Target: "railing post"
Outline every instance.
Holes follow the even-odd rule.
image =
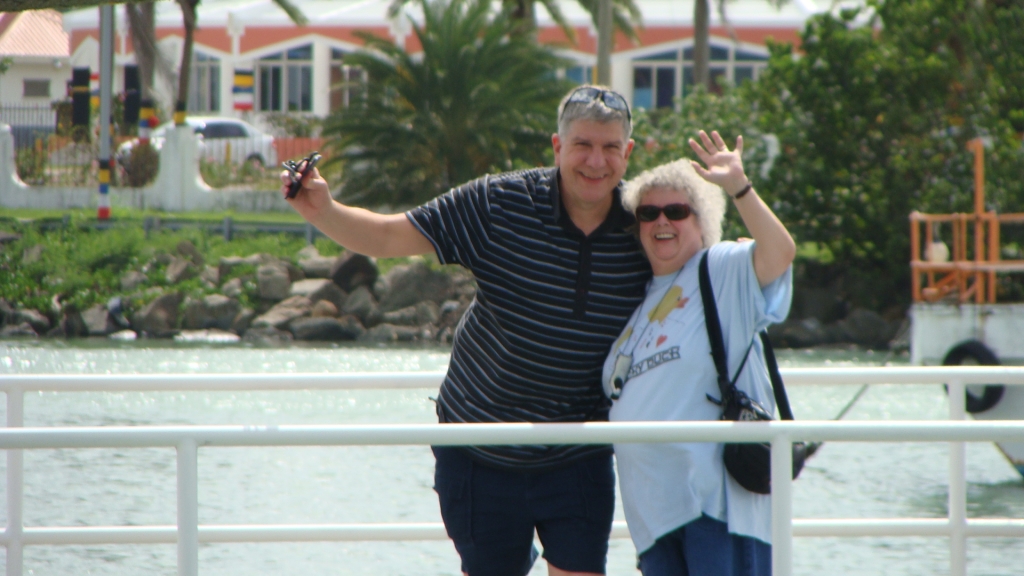
[[[966,469],[965,442],[950,442],[948,512],[950,531],[950,576],[966,576]],[[965,403],[965,386],[960,380],[954,379],[948,383],[949,413],[951,421],[965,420],[966,416]]]
[[[23,576],[23,499],[24,487],[23,450],[7,450],[7,519],[6,534],[8,538],[6,560],[6,576]],[[17,388],[7,391],[7,424],[9,428],[24,426],[24,390]]]
[[[772,576],[791,576],[792,569],[792,441],[787,435],[776,436],[771,443],[771,492],[772,530]]]
[[[177,447],[177,476],[178,488],[177,492],[178,516],[177,532],[178,538],[178,576],[198,576],[198,502],[197,445],[194,439],[185,439]]]

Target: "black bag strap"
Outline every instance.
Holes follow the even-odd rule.
[[[746,362],[753,343],[749,346],[735,377],[730,381],[728,374],[726,350],[716,303],[710,279],[708,260],[708,250],[702,256],[699,266],[699,281],[707,331],[712,355],[718,376],[718,384],[721,394],[721,404],[725,405],[735,389],[735,384]],[[783,420],[790,420],[794,419],[772,346],[766,331],[762,330],[759,334],[764,348],[766,363],[777,407]]]

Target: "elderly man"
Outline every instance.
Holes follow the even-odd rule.
[[[314,171],[290,203],[304,218],[348,250],[376,257],[396,257],[435,252],[442,263],[463,265],[474,274],[479,291],[455,332],[450,365],[436,404],[440,423],[535,422],[577,422],[607,419],[608,405],[602,393],[601,374],[604,356],[643,296],[651,271],[630,228],[635,218],[621,207],[619,185],[633,147],[630,110],[623,96],[597,86],[581,86],[568,93],[559,106],[558,133],[551,135],[556,167],[489,175],[456,188],[404,214],[382,215],[333,201],[327,183]],[[540,538],[551,576],[604,574],[614,503],[614,476],[611,447],[600,445],[559,445],[555,446],[507,446],[433,447],[436,460],[435,484],[446,529],[460,555],[464,574],[522,576],[529,572],[538,554],[532,543],[535,529]]]

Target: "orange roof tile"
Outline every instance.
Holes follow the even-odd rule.
[[[0,13],[0,56],[28,56],[65,57],[69,56],[69,34],[63,30],[62,15],[54,10],[35,10],[13,13]]]

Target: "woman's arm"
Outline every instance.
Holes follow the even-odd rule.
[[[795,258],[795,244],[789,232],[773,212],[756,193],[745,174],[742,163],[743,138],[739,136],[734,150],[730,151],[717,131],[713,131],[710,137],[702,129],[699,133],[702,145],[690,138],[690,146],[707,168],[696,162],[691,162],[698,174],[706,180],[723,188],[733,200],[746,227],[756,242],[753,254],[754,269],[761,287],[766,286],[783,274]]]

